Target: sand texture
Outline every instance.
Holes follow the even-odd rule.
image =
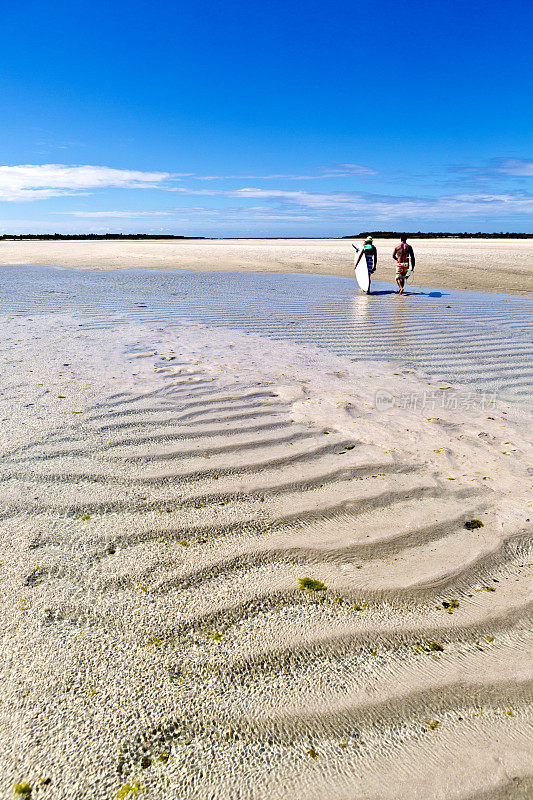
[[[295,272],[348,276],[353,275],[353,251],[351,241],[333,240],[305,240],[210,240],[190,242],[169,241],[127,242],[1,242],[0,247],[0,264],[42,264],[81,269],[168,268],[200,271]],[[533,240],[435,240],[412,240],[417,260],[416,281],[426,286],[523,294],[533,292]],[[391,240],[376,240],[379,260],[376,280],[394,281],[394,263],[391,256],[396,242]]]
[[[497,402],[488,410],[376,409],[376,385],[410,395],[443,385],[386,362],[354,362],[307,345],[273,341],[257,334],[193,324],[132,323],[115,326],[60,313],[2,317],[0,556],[3,673],[0,691],[0,797],[12,797],[15,784],[28,782],[34,798],[61,800],[126,797],[255,800],[520,800],[531,795],[532,660],[531,655],[531,419],[519,404]],[[304,577],[321,583],[303,589]]]

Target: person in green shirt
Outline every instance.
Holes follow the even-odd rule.
[[[355,269],[364,255],[365,257],[369,274],[369,278],[376,270],[378,258],[377,250],[373,242],[373,238],[369,235],[365,240],[354,267]]]

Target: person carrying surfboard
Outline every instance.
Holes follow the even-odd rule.
[[[399,287],[399,294],[403,294],[405,282],[409,269],[410,264],[411,266],[411,272],[414,271],[415,265],[415,258],[413,248],[407,244],[405,235],[402,235],[400,245],[396,246],[393,252],[393,257],[396,261],[396,281]]]
[[[370,293],[370,275],[374,273],[376,270],[378,258],[377,250],[373,243],[373,238],[369,236],[365,239],[363,247],[355,263],[354,267],[355,271],[364,254],[366,262],[369,278],[369,285],[367,293]]]

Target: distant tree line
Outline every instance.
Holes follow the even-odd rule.
[[[95,234],[63,234],[55,233],[53,234],[23,234],[19,235],[3,234],[0,239],[5,240],[15,240],[19,241],[24,240],[126,240],[149,239],[175,239],[179,240],[190,239],[204,239],[205,237],[198,236],[192,237],[166,234],[162,235],[152,234],[129,234],[117,233]]]
[[[475,238],[504,239],[510,238],[515,239],[528,239],[533,238],[533,234],[512,232],[487,233],[479,232],[474,233],[464,232],[419,232],[373,231],[367,231],[354,235],[340,237],[343,239],[360,239],[368,236],[372,236],[376,238],[399,238],[402,234],[409,238],[423,239],[446,238],[477,239]]]
[[[116,233],[96,234],[55,234],[6,234],[0,235],[0,240],[14,240],[18,241],[31,240],[57,241],[70,240],[80,241],[89,240],[203,240],[209,237],[199,236],[191,236],[164,234],[145,234],[141,233],[133,234]],[[491,239],[533,239],[533,234],[511,232],[487,233],[479,232],[475,233],[461,232],[456,233],[448,232],[419,232],[405,232],[407,237],[413,239],[453,238],[468,239],[486,238]],[[399,238],[404,232],[388,231],[365,231],[361,233],[340,237],[342,239],[359,239],[371,236],[378,238]],[[311,239],[318,238],[336,238],[334,237],[238,237],[252,240],[259,239],[307,238]]]

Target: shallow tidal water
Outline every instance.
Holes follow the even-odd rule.
[[[533,343],[532,300],[522,297],[448,290],[437,291],[409,284],[402,298],[391,284],[374,282],[372,296],[362,295],[353,279],[332,276],[262,273],[235,273],[144,270],[86,271],[16,265],[1,268],[3,314],[25,315],[54,312],[78,313],[81,325],[110,325],[143,320],[165,324],[182,321],[233,328],[273,338],[312,344],[353,360],[388,360],[450,382],[462,383],[473,390],[511,400],[527,402],[533,382]]]

